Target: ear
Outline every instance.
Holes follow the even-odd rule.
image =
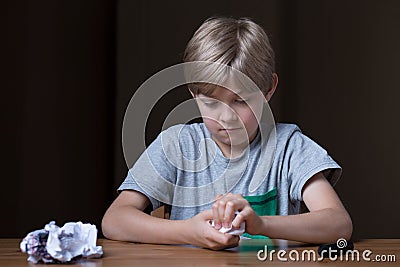
[[[276,73],[273,73],[273,79],[271,87],[270,87],[265,95],[265,97],[267,101],[268,102],[269,102],[273,95],[277,87],[278,83],[278,77]]]

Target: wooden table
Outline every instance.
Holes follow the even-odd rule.
[[[326,264],[330,266],[400,266],[400,239],[377,239],[363,240],[356,242],[354,249],[360,252],[360,257],[360,261],[347,261],[338,259],[334,261],[327,259],[320,261],[307,260],[303,261],[290,261],[289,253],[292,253],[292,258],[296,258],[296,253],[300,254],[307,251],[306,255],[312,251],[316,252],[318,247],[299,243],[280,240],[258,241],[251,240],[241,241],[241,246],[232,250],[224,251],[216,251],[186,246],[141,244],[112,241],[104,239],[99,239],[97,244],[103,246],[104,254],[103,258],[82,260],[74,264],[70,264],[66,266],[102,267],[115,266],[160,266],[164,267],[171,266],[272,266],[290,264],[294,264],[297,266],[308,266]],[[23,266],[61,266],[59,265],[49,265],[39,264],[37,265],[27,262],[27,254],[20,252],[19,247],[20,239],[0,239],[0,266],[8,267]],[[265,244],[269,252],[273,249],[276,251],[273,255],[272,261],[268,258],[264,261],[258,260],[257,253],[261,248],[265,248]],[[371,250],[370,262],[363,260],[361,256],[364,250]],[[282,259],[287,258],[288,262],[280,261],[277,256],[277,252],[281,250],[284,251],[285,255],[280,254]],[[374,261],[377,255],[381,256],[381,260],[386,256],[386,262],[380,262]],[[394,259],[389,255],[394,255],[396,262],[387,262]],[[259,253],[260,258],[266,254]]]

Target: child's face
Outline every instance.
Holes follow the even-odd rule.
[[[204,122],[206,126],[211,133],[214,141],[220,146],[233,148],[237,146],[243,147],[253,140],[257,134],[259,119],[261,115],[264,100],[261,92],[234,92],[218,85],[211,95],[207,96],[200,94],[195,97]]]

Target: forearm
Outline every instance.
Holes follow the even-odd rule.
[[[109,239],[134,242],[146,243],[169,244],[183,244],[187,243],[184,232],[185,226],[185,221],[173,220],[167,220],[153,217],[137,209],[130,206],[119,206],[121,207],[114,208],[107,211],[103,219],[102,224],[103,234]]]
[[[261,217],[263,222],[260,234],[275,238],[293,240],[310,243],[332,243],[341,238],[350,239],[352,232],[352,223],[349,216],[345,210],[328,208],[321,210],[315,211],[302,214],[285,216],[265,216]]]

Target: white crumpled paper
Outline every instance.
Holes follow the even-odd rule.
[[[230,227],[222,227],[218,230],[221,231],[219,232],[226,233],[234,235],[239,235],[239,236],[245,232],[245,222],[242,222],[239,229],[234,229],[231,223]],[[211,219],[210,224],[213,227],[215,227],[213,219],[212,221]],[[236,215],[240,212],[235,212],[235,218],[236,216]]]
[[[90,258],[97,258],[102,256],[103,252],[101,246],[96,246],[97,236],[97,230],[96,226],[88,223],[84,224],[81,222],[71,222],[67,223],[61,228],[56,225],[54,221],[53,221],[46,225],[44,229],[31,232],[24,238],[20,244],[21,251],[29,254],[28,261],[35,263],[42,261],[46,263],[66,263],[79,257]]]

